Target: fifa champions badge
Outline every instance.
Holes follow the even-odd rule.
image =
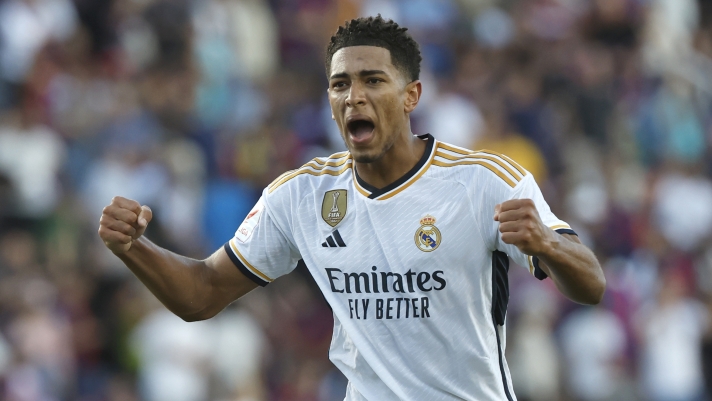
[[[321,214],[324,221],[328,224],[333,227],[340,223],[346,215],[347,209],[347,190],[342,189],[328,191],[326,192],[322,203]]]

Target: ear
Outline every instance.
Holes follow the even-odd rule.
[[[422,86],[421,81],[417,80],[407,84],[405,88],[405,94],[404,111],[407,113],[411,113],[417,106],[422,93]]]

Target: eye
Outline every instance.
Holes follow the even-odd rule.
[[[379,78],[368,78],[366,82],[369,84],[376,84],[382,82],[383,82],[383,80]]]
[[[343,81],[337,81],[333,83],[332,84],[332,88],[337,89],[343,88],[347,86],[347,83]]]

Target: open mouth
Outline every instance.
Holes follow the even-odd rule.
[[[375,126],[373,122],[366,120],[354,120],[347,124],[348,133],[349,133],[353,141],[357,143],[361,142],[365,142],[369,140],[372,136]]]

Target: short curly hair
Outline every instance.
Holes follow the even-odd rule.
[[[375,17],[364,17],[353,19],[340,26],[335,34],[331,38],[326,51],[325,65],[327,76],[330,72],[331,62],[334,54],[342,48],[354,46],[377,46],[389,50],[393,65],[401,71],[411,82],[419,79],[420,69],[420,63],[422,59],[419,47],[416,41],[405,31],[409,29],[400,26],[392,20],[384,20],[380,14]]]

